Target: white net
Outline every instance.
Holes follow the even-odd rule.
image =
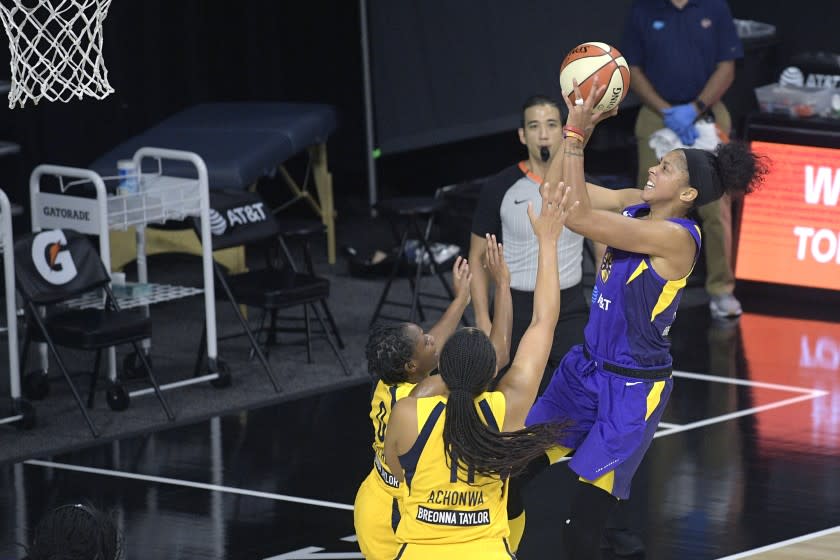
[[[11,56],[11,88],[8,96],[10,108],[24,105],[28,99],[37,104],[41,99],[66,102],[86,96],[102,99],[114,91],[108,82],[107,70],[104,63],[102,25],[106,17],[111,0],[0,0],[0,14],[8,37]]]

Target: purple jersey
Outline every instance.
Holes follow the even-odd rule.
[[[653,269],[648,255],[607,248],[593,293],[590,318],[585,331],[586,345],[573,347],[556,370],[547,389],[530,410],[525,425],[552,422],[570,422],[557,442],[561,447],[554,455],[558,457],[576,449],[569,465],[579,476],[620,499],[629,498],[632,478],[652,440],[669,398],[673,385],[668,335],[687,277],[673,282],[661,278]],[[688,230],[696,242],[695,261],[700,247],[700,233],[696,223],[685,219],[670,219]],[[646,204],[626,208],[623,215],[635,218],[648,209]]]
[[[607,247],[593,291],[589,322],[585,329],[586,346],[597,358],[628,368],[646,368],[671,367],[668,335],[688,276],[678,280],[665,280],[654,271],[649,256]],[[700,230],[696,223],[688,219],[672,218],[668,220],[683,226],[691,234],[696,244],[695,263],[701,244]],[[635,218],[649,209],[647,204],[626,207],[622,215]]]

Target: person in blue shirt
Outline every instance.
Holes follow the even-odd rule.
[[[699,119],[713,119],[724,136],[731,133],[731,118],[721,99],[733,82],[735,75],[735,60],[743,56],[743,50],[726,0],[636,0],[631,7],[620,48],[631,69],[631,87],[643,103],[634,127],[637,139],[639,184],[645,184],[648,170],[658,159],[648,143],[651,134],[665,126],[673,130],[685,146],[693,145],[698,136],[695,124]],[[710,311],[715,318],[731,318],[741,315],[741,306],[733,294],[735,283],[731,265],[731,200],[726,195],[697,209],[702,222],[706,260],[706,290],[710,296]]]
[[[649,170],[639,203],[625,206],[622,191],[588,191],[584,176],[583,143],[574,131],[585,130],[592,124],[594,102],[605,89],[596,85],[584,102],[577,87],[575,105],[565,99],[569,109],[562,155],[552,161],[546,181],[553,182],[560,176],[571,191],[565,202],[579,206],[567,219],[566,227],[607,246],[593,290],[589,320],[584,333],[585,343],[571,348],[555,372],[548,387],[529,412],[526,425],[570,421],[558,443],[560,453],[576,452],[568,464],[581,481],[571,503],[570,517],[563,525],[566,557],[581,560],[600,558],[599,544],[606,520],[618,500],[629,498],[631,480],[651,442],[673,386],[669,335],[686,281],[695,264],[702,242],[698,226],[686,217],[694,206],[707,204],[728,193],[739,195],[750,192],[761,182],[766,170],[765,162],[740,143],[722,144],[715,153],[691,148],[673,150]]]

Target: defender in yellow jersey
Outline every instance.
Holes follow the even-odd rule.
[[[401,517],[397,530],[397,538],[401,545],[396,558],[404,560],[454,558],[513,559],[506,538],[509,532],[506,509],[508,477],[525,467],[532,459],[543,454],[559,435],[561,426],[557,423],[524,427],[526,414],[534,400],[549,353],[560,305],[556,244],[567,214],[565,188],[542,186],[539,217],[529,203],[527,212],[539,244],[539,253],[533,317],[510,368],[498,385],[498,392],[486,392],[497,371],[495,350],[489,337],[476,328],[462,329],[453,334],[443,347],[439,361],[440,377],[444,383],[443,395],[423,398],[409,396],[397,402],[392,411],[385,439],[385,457],[389,469],[404,486],[400,507]]]
[[[391,559],[396,554],[397,544],[394,532],[399,516],[396,499],[401,489],[400,483],[388,470],[383,461],[382,444],[384,440],[385,430],[392,406],[399,399],[407,396],[414,387],[415,383],[406,382],[388,386],[380,379],[376,384],[372,400],[371,413],[374,429],[374,466],[357,491],[354,506],[354,523],[360,548],[365,557],[369,559]]]
[[[469,301],[469,282],[471,278],[467,261],[459,257],[453,267],[455,298],[437,324],[426,334],[419,325],[408,323],[393,325],[375,325],[366,347],[369,371],[377,378],[372,395],[370,416],[373,426],[373,468],[357,492],[354,509],[354,520],[360,548],[367,559],[390,559],[395,556],[398,546],[394,532],[399,515],[395,500],[401,491],[401,484],[385,465],[383,447],[386,429],[393,406],[398,401],[411,393],[421,395],[439,392],[438,384],[429,382],[417,388],[417,383],[425,379],[437,367],[438,345],[445,342],[457,326]],[[500,267],[494,267],[494,275],[505,275],[503,259]],[[500,357],[500,362],[507,363],[506,354]],[[497,244],[493,243],[493,249],[498,253]],[[504,302],[499,300],[499,305],[504,307]]]
[[[408,490],[401,500],[401,515],[407,520],[417,520],[413,523],[401,522],[397,530],[397,540],[424,545],[458,545],[471,542],[470,550],[477,551],[476,542],[491,555],[494,550],[510,557],[506,539],[509,533],[506,510],[507,494],[507,479],[469,471],[459,474],[457,468],[447,457],[443,441],[443,432],[446,419],[446,397],[434,396],[416,400],[419,435],[411,449],[400,457]],[[505,396],[499,392],[485,392],[474,398],[475,412],[484,424],[497,432],[504,422],[505,412]],[[458,549],[458,557],[478,557]],[[453,557],[457,548],[452,548]]]

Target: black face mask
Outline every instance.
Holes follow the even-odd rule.
[[[544,146],[540,147],[540,157],[543,162],[548,162],[550,158],[550,151],[548,147]]]

